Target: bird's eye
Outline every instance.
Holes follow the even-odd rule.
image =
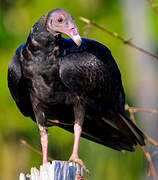
[[[65,15],[63,14],[58,14],[55,18],[56,23],[60,24],[59,25],[63,23],[65,19]]]
[[[64,22],[63,21],[63,18],[61,17],[60,17],[56,20],[60,23]]]

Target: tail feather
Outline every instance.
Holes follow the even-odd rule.
[[[138,144],[142,145],[141,146],[145,145],[144,138],[145,140],[145,136],[138,128],[129,118],[122,114],[107,114],[103,117],[100,117],[86,116],[83,124],[82,131],[82,137],[83,137],[98,143],[109,147],[119,151],[125,150],[130,151],[135,151],[134,146]],[[67,130],[71,132],[73,132],[73,124],[62,123],[58,120],[57,126],[58,126]],[[57,124],[50,122],[52,121],[49,121],[50,125],[55,125]]]
[[[84,122],[83,129],[83,136],[96,142],[120,151],[123,150],[133,151],[135,150],[133,146],[140,144],[141,146],[145,145],[145,136],[141,131],[126,115],[120,114],[106,114],[105,116],[101,118],[87,117]]]
[[[145,145],[145,144],[144,140],[145,136],[138,128],[126,115],[120,114],[109,114],[107,115],[103,118],[102,118],[105,122],[109,124],[114,128],[120,132],[128,141],[129,142],[134,145],[140,144],[141,146]]]
[[[128,127],[129,129],[134,135],[136,139],[137,143],[138,143],[142,146],[145,145],[144,138],[145,140],[145,136],[141,131],[128,117],[124,115],[119,114],[119,115],[124,122]]]

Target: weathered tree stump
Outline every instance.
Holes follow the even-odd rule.
[[[82,180],[83,178],[83,170],[81,166],[76,163],[72,162],[62,161],[52,161],[52,164],[48,162],[48,163],[45,164],[40,166],[40,170],[39,170],[36,168],[35,167],[31,168],[31,174],[24,175],[23,173],[20,173],[19,180]]]

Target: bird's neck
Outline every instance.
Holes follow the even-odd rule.
[[[42,33],[39,33],[38,37],[30,35],[27,40],[27,41],[26,45],[31,52],[32,54],[37,55],[40,53],[43,54],[58,56],[60,52],[61,36],[62,35],[51,36],[53,35],[47,36],[44,32],[40,32]]]
[[[58,56],[60,53],[61,36],[60,34],[56,35],[54,35],[46,30],[46,29],[45,25],[43,21],[43,16],[33,27],[31,31],[27,40],[26,46],[28,51],[31,51],[31,54],[36,55],[40,55],[41,57],[42,53],[44,55],[52,56],[50,55]]]

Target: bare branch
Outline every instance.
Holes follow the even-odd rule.
[[[147,175],[150,176],[150,172],[151,172],[154,180],[157,180],[158,178],[155,168],[152,162],[151,157],[149,153],[149,152],[146,151],[143,146],[140,146],[142,150],[143,151],[146,158],[148,162],[148,166]]]
[[[136,49],[141,52],[146,54],[157,60],[158,60],[158,56],[157,56],[146,50],[140,47],[139,47],[131,42],[131,39],[127,40],[126,40],[122,37],[117,34],[116,32],[112,32],[105,28],[104,26],[96,24],[95,22],[83,17],[79,17],[79,19],[91,26],[95,27],[103,31],[116,38],[123,42],[125,44],[131,47]]]
[[[136,123],[134,115],[132,109],[131,110],[128,104],[126,104],[125,107],[125,109],[129,111],[130,117],[130,118],[135,125],[136,125]]]
[[[145,150],[144,146],[140,146],[141,150],[143,151],[148,163],[147,175],[150,176],[150,172],[151,172],[154,180],[157,180],[158,178],[155,168],[152,162],[151,157],[148,151]],[[134,121],[132,122],[136,124],[136,121],[134,115],[132,111],[129,111],[130,115],[131,118],[132,116],[132,119],[130,120]],[[148,138],[153,141],[151,138],[147,137],[146,138],[148,141]]]
[[[139,108],[135,107],[131,107],[126,104],[125,107],[125,109],[133,112],[149,112],[154,114],[158,114],[158,110],[152,109]]]
[[[20,143],[29,149],[41,155],[42,155],[42,152],[39,150],[35,148],[24,140],[20,140]],[[54,159],[48,156],[48,160],[53,161]]]
[[[158,110],[148,109],[134,107],[130,107],[127,103],[125,106],[125,109],[129,111],[130,115],[130,119],[136,124],[135,117],[134,116],[134,112],[148,112],[156,114],[158,114]],[[158,146],[158,142],[151,138],[152,137],[146,136],[146,140],[151,144],[155,146]]]
[[[155,146],[158,146],[158,142],[147,136],[146,135],[146,140],[150,143]]]
[[[83,33],[84,37],[87,37],[89,31],[90,25],[88,23],[87,25],[83,27]]]
[[[151,1],[152,0],[147,0],[147,2],[149,5],[158,16],[158,10],[155,6]]]

